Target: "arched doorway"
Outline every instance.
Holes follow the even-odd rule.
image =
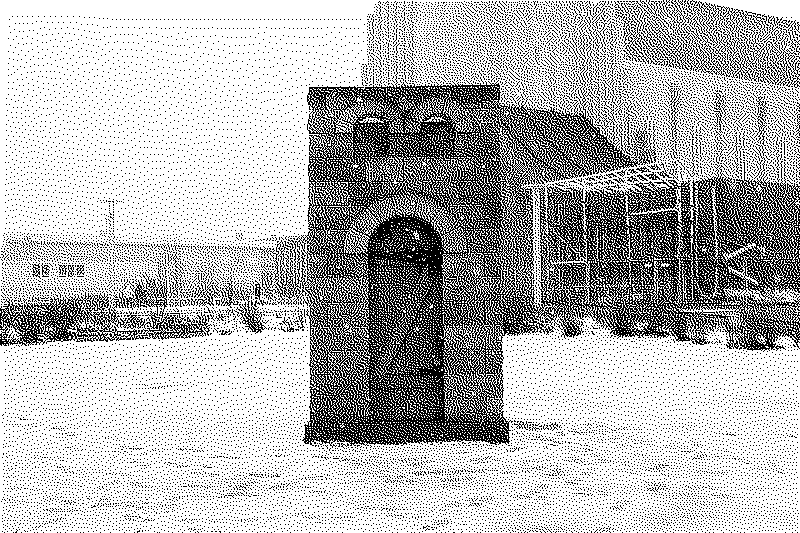
[[[444,414],[443,346],[442,288],[442,247],[440,237],[430,224],[419,219],[410,217],[395,217],[381,224],[371,236],[368,245],[369,293],[370,412],[374,420],[442,420]]]

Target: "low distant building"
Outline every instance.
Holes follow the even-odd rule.
[[[172,243],[70,242],[50,238],[30,237],[5,237],[2,254],[2,280],[0,284],[0,298],[4,301],[39,301],[57,298],[92,297],[111,298],[115,303],[122,300],[124,286],[134,287],[136,301],[150,305],[167,302],[171,305],[226,303],[244,300],[256,300],[268,303],[305,303],[305,236],[280,238],[272,241],[251,242],[241,241],[211,245],[181,244]]]

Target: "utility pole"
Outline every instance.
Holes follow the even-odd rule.
[[[109,259],[110,285],[112,292],[109,296],[109,308],[113,308],[113,302],[117,295],[118,287],[117,287],[115,267],[117,253],[115,235],[115,208],[117,204],[121,203],[121,200],[113,199],[106,199],[101,201],[108,204],[107,226],[106,231],[108,240],[109,252]]]

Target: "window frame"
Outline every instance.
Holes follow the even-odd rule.
[[[432,115],[420,122],[420,130],[421,152],[425,155],[429,157],[452,155],[454,151],[457,137],[457,132],[453,121],[448,117],[444,115]]]
[[[354,155],[358,157],[384,157],[388,156],[390,148],[389,129],[389,121],[383,117],[375,115],[365,115],[356,120],[353,124],[352,138]],[[370,127],[373,131],[369,132]]]

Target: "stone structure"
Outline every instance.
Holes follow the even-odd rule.
[[[392,443],[433,440],[481,440],[506,443],[509,429],[502,410],[501,228],[503,221],[499,86],[387,88],[311,88],[308,96],[310,145],[308,270],[311,349],[311,418],[306,430],[306,441],[325,440]]]

